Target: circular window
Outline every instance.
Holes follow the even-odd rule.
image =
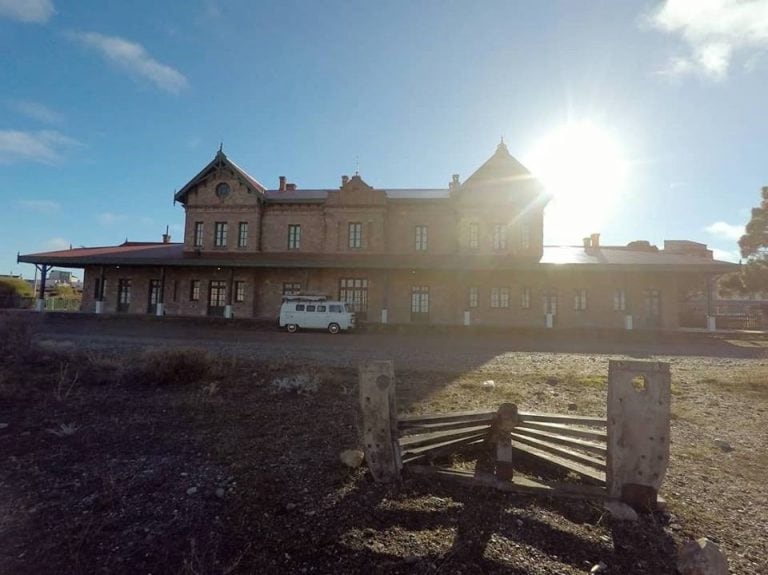
[[[222,182],[217,185],[215,191],[216,195],[220,198],[223,198],[229,195],[230,191],[230,187],[228,183]]]

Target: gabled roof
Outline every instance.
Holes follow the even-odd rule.
[[[481,166],[462,184],[462,188],[486,185],[498,184],[504,182],[510,183],[515,180],[528,180],[532,179],[531,172],[510,154],[506,145],[502,139],[494,154]]]
[[[263,193],[266,188],[226,156],[220,148],[213,160],[175,194],[174,200],[183,204],[186,202],[186,197],[189,191],[206,178],[212,172],[220,169],[224,167],[228,167],[237,175],[240,180],[247,188],[251,192]]]

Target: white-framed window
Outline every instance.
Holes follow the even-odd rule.
[[[545,314],[557,315],[558,299],[558,295],[556,290],[552,290],[544,292],[543,297],[543,306]]]
[[[470,287],[468,291],[468,308],[477,308],[479,304],[479,287]]]
[[[190,301],[199,301],[200,297],[200,288],[201,284],[200,280],[190,280],[190,295],[189,297]]]
[[[497,287],[491,289],[490,300],[490,308],[509,308],[509,287]]]
[[[476,221],[469,224],[469,231],[468,244],[470,249],[477,249],[479,246],[479,225]]]
[[[495,224],[493,230],[493,249],[498,251],[499,250],[505,250],[507,247],[507,228],[506,224]]]
[[[239,222],[238,227],[238,247],[242,248],[247,247],[248,241],[248,222]]]
[[[522,250],[529,250],[531,246],[531,231],[530,224],[526,223],[522,223],[520,230],[520,245]]]
[[[246,282],[239,280],[234,282],[235,294],[235,302],[244,302],[246,298]]]
[[[520,294],[520,305],[522,309],[530,309],[531,305],[531,292],[530,288],[526,287],[522,287]]]
[[[282,292],[283,296],[297,295],[301,295],[301,283],[295,282],[284,282]]]
[[[415,228],[415,249],[418,251],[426,251],[428,248],[428,226],[424,225],[417,225]]]
[[[214,229],[214,247],[226,247],[227,243],[227,238],[228,226],[227,222],[215,222]]]
[[[301,239],[301,228],[300,224],[288,224],[288,241],[287,245],[288,249],[292,250],[296,250],[300,249]]]
[[[368,278],[339,278],[339,297],[340,301],[347,303],[351,310],[360,315],[361,318],[365,318],[368,306]]]
[[[626,293],[624,289],[615,289],[613,296],[613,307],[614,311],[626,311]]]
[[[348,248],[358,249],[362,248],[362,223],[358,222],[350,222],[348,225]]]
[[[574,292],[574,310],[579,311],[583,311],[587,309],[588,300],[587,291],[586,289],[576,289]]]
[[[411,303],[411,314],[412,320],[427,319],[429,312],[429,286],[412,286]]]
[[[194,223],[194,232],[193,247],[203,247],[204,227],[204,223],[199,221]]]

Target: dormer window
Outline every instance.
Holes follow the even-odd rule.
[[[221,182],[216,186],[215,191],[217,197],[223,199],[229,195],[231,191],[229,184],[225,182]]]

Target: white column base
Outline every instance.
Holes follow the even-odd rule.
[[[545,324],[546,328],[553,328],[554,324],[554,314],[550,313],[546,313],[548,314],[545,314]]]
[[[707,331],[716,331],[716,318],[717,317],[709,315],[711,316],[707,316]]]
[[[226,305],[224,309],[224,318],[229,319],[233,318],[233,313],[232,306],[230,305]]]
[[[381,323],[383,324],[387,324],[388,322],[388,310],[386,309],[382,309],[381,312]]]
[[[160,303],[156,304],[156,316],[160,317],[164,315],[164,303]]]
[[[104,310],[104,302],[102,301],[96,301],[95,304],[95,313],[98,314],[103,314]]]
[[[624,322],[624,326],[626,330],[633,330],[633,316],[631,315],[625,315]]]
[[[43,299],[36,299],[35,304],[35,311],[40,312],[44,312],[45,310],[45,300]]]
[[[469,311],[464,311],[464,315],[463,319],[464,323],[464,326],[470,326],[471,324],[471,312]]]

